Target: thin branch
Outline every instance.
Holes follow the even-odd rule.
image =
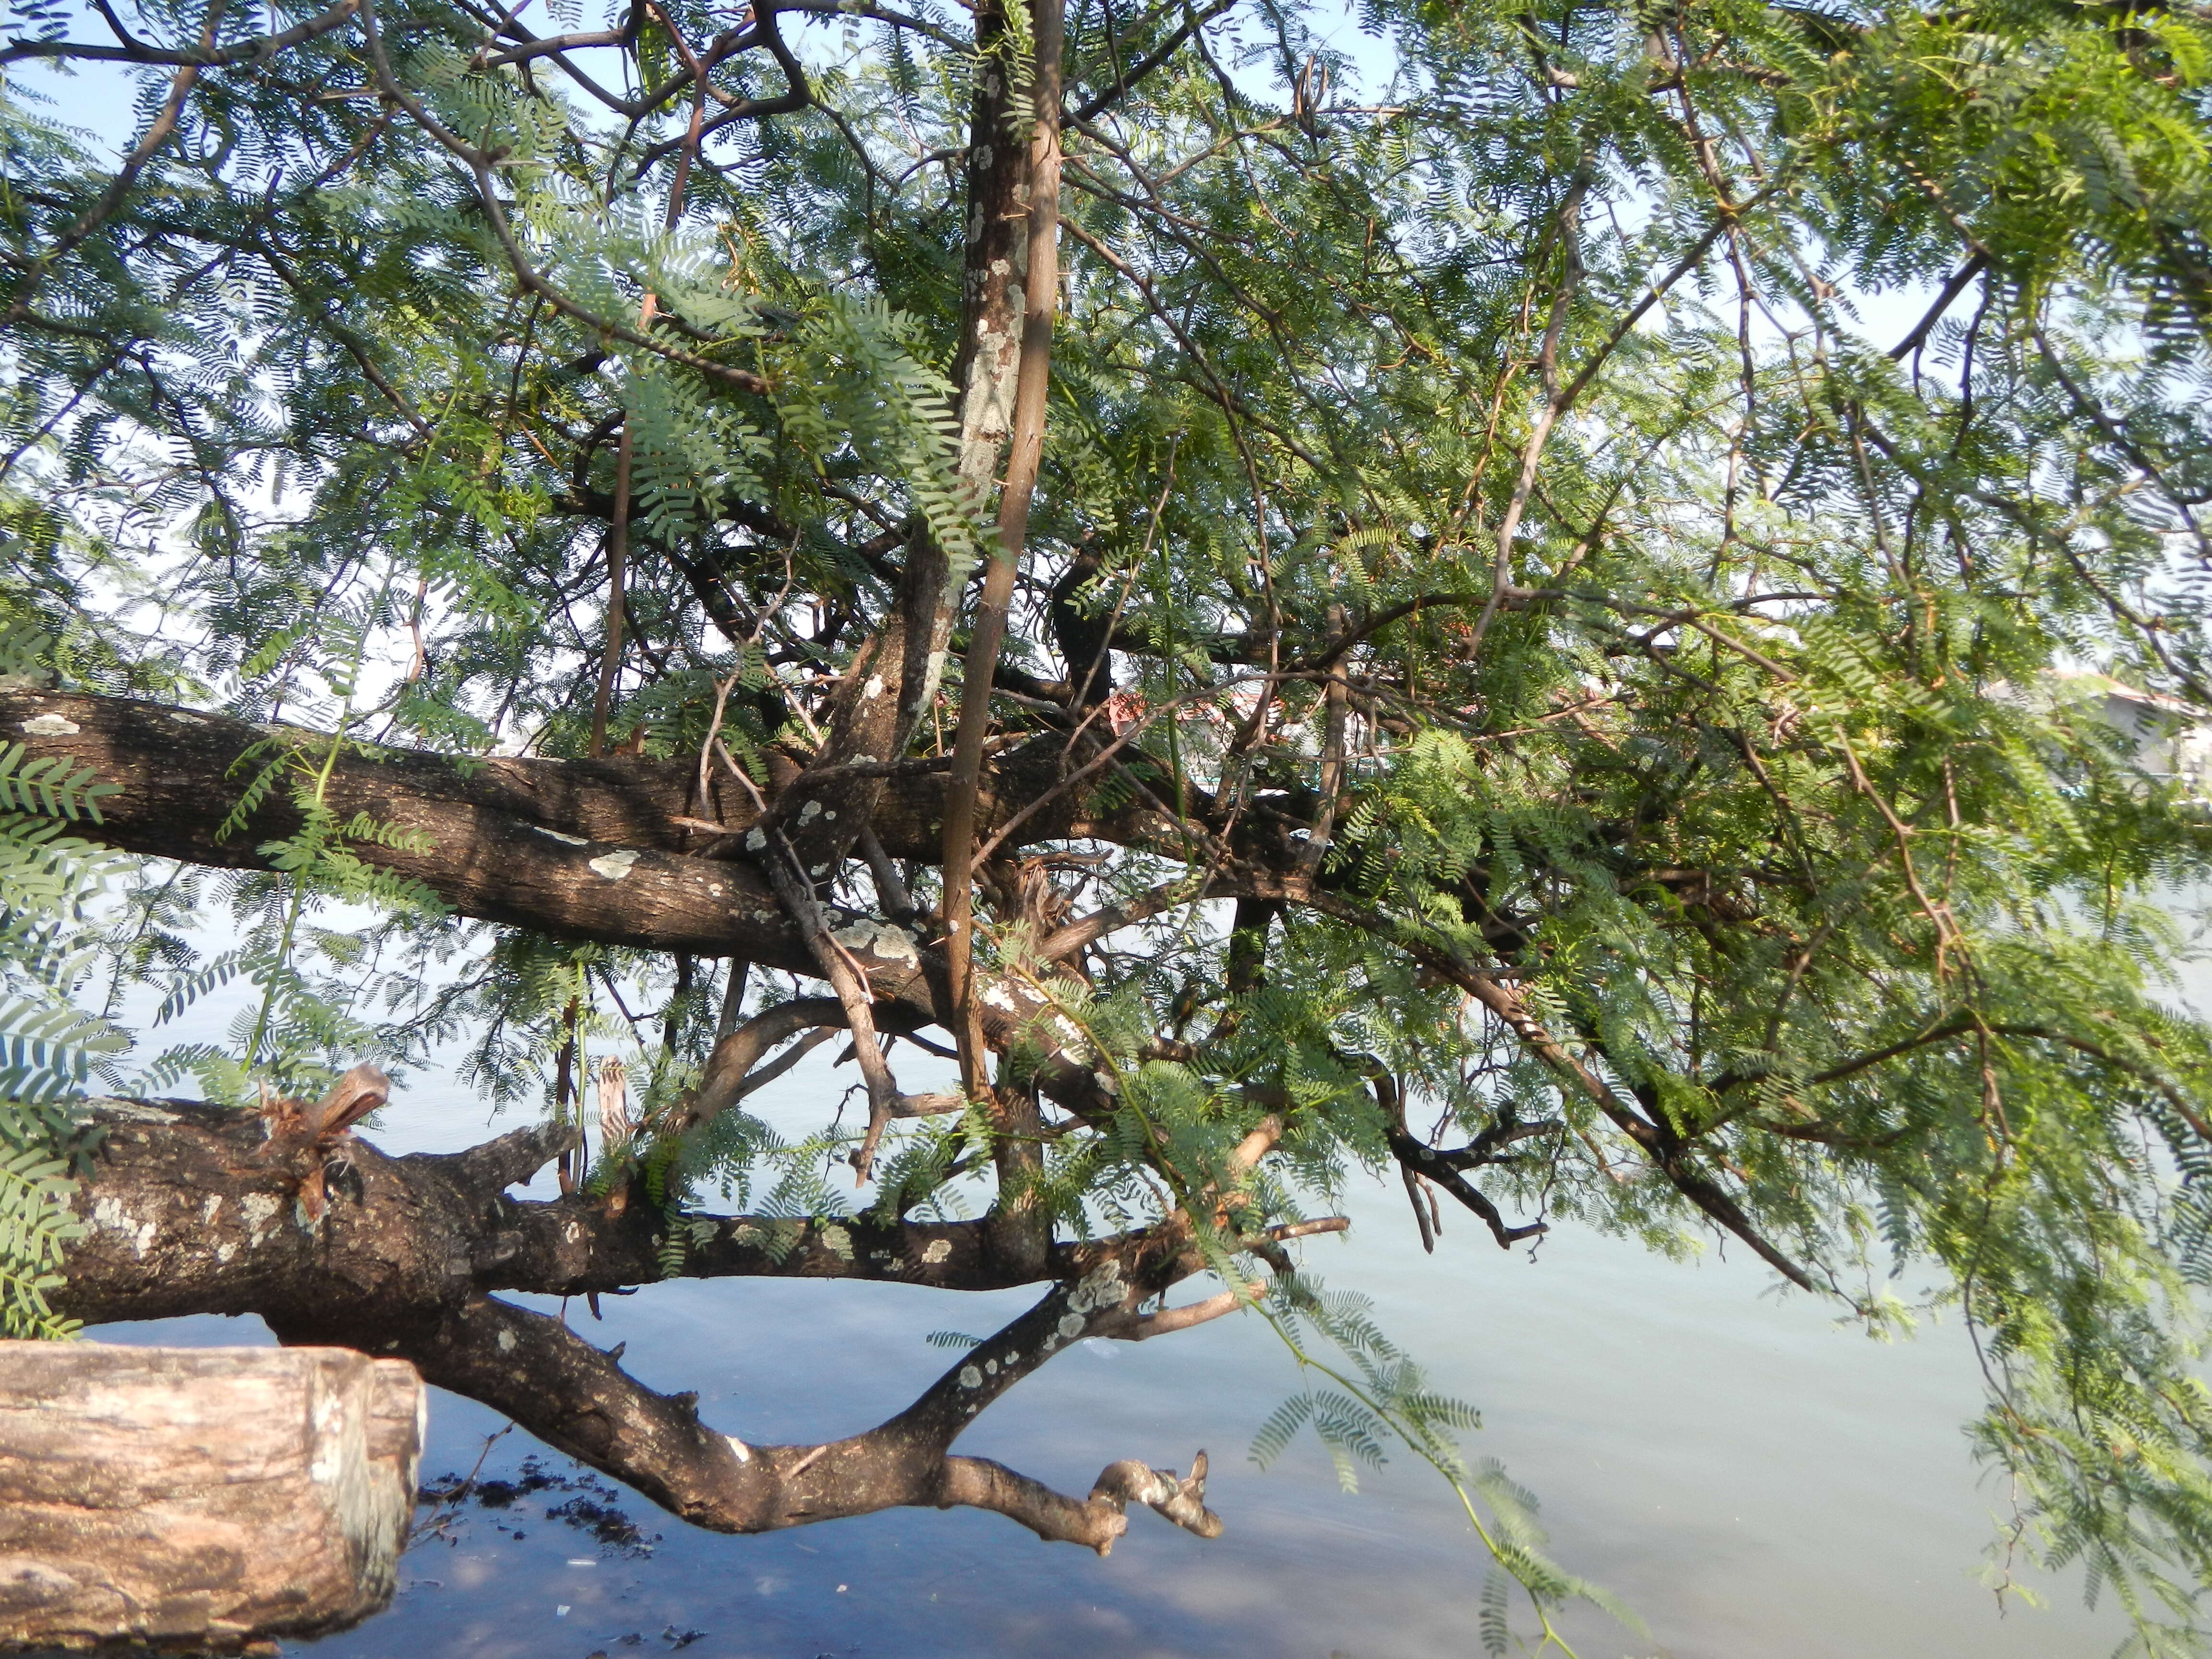
[[[1158,46],[1116,77],[1111,84],[1091,96],[1067,118],[1073,123],[1090,122],[1168,61],[1194,33],[1233,8],[1238,0],[1211,0],[1203,9],[1187,11],[1184,20]]]
[[[185,64],[173,77],[169,93],[149,125],[98,200],[59,235],[51,247],[33,260],[0,325],[20,323],[29,315],[31,303],[57,262],[70,253],[118,210],[143,169],[173,137],[200,71],[199,64]],[[211,50],[228,0],[214,0],[202,29],[202,48]]]
[[[118,26],[124,45],[114,46],[67,41],[19,41],[0,49],[0,66],[30,59],[70,59],[204,69],[265,62],[278,53],[337,29],[351,18],[359,9],[360,0],[342,0],[328,10],[285,31],[225,47],[216,47],[207,34],[197,47],[160,48],[133,40]],[[114,22],[106,5],[100,8]]]
[[[1991,262],[1986,251],[1977,251],[1949,277],[1924,315],[1910,332],[1887,353],[1893,360],[1901,361],[1921,347],[1945,313],[1974,278],[1989,268]]]

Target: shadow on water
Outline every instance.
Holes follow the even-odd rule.
[[[1200,1446],[1213,1455],[1209,1499],[1230,1529],[1208,1544],[1139,1512],[1110,1559],[1039,1542],[1000,1516],[908,1510],[756,1539],[702,1534],[528,1440],[474,1402],[436,1394],[417,1533],[392,1612],[313,1647],[315,1659],[638,1659],[681,1650],[690,1659],[959,1659],[981,1654],[1080,1659],[1429,1659],[1481,1652],[1475,1622],[1486,1564],[1448,1489],[1403,1457],[1345,1495],[1321,1453],[1304,1447],[1262,1474],[1244,1456],[1255,1427],[1297,1379],[1267,1327],[1242,1316],[1143,1346],[1085,1342],[1001,1401],[961,1443],[1075,1492],[1109,1461],[1129,1455],[1182,1468]],[[2052,1606],[2000,1614],[1975,1576],[2002,1492],[1977,1479],[1960,1428],[1979,1403],[1975,1370],[1954,1326],[1897,1346],[1875,1346],[1804,1297],[1764,1297],[1765,1271],[1735,1259],[1682,1267],[1571,1226],[1555,1231],[1533,1261],[1459,1225],[1425,1259],[1407,1219],[1377,1186],[1355,1201],[1351,1237],[1314,1241],[1306,1264],[1334,1287],[1364,1291],[1441,1389],[1480,1404],[1487,1426],[1467,1440],[1471,1456],[1495,1456],[1543,1499],[1559,1559],[1618,1592],[1650,1623],[1648,1638],[1585,1614],[1569,1621],[1583,1659],[1943,1656],[1948,1659],[2074,1659],[2108,1652],[2124,1632],[2112,1609],[2086,1613],[2071,1583],[2045,1586]],[[697,1389],[705,1421],[756,1442],[824,1437],[871,1425],[904,1406],[946,1363],[928,1332],[990,1329],[1026,1304],[1022,1291],[961,1297],[896,1285],[777,1281],[678,1282],[567,1314],[655,1388]],[[427,1077],[369,1134],[390,1151],[446,1151],[484,1138],[481,1108]],[[103,1328],[100,1340],[212,1345],[270,1340],[258,1321],[205,1318]],[[838,1086],[807,1067],[782,1080],[763,1114],[799,1129]]]

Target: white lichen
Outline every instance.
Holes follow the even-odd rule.
[[[552,830],[541,825],[532,825],[531,828],[542,836],[566,845],[581,847],[590,844],[586,838]]]
[[[37,737],[53,737],[77,734],[81,729],[76,723],[59,714],[43,714],[21,722],[20,729],[27,735]]]
[[[1089,1059],[1091,1054],[1090,1046],[1081,1029],[1065,1015],[1055,1013],[1052,1018],[1052,1023],[1058,1035],[1060,1048],[1068,1059],[1079,1064]]]
[[[919,959],[915,938],[894,924],[864,918],[846,927],[834,931],[831,938],[850,951],[871,955],[880,960],[917,966]]]
[[[131,1243],[135,1257],[143,1260],[157,1235],[157,1224],[153,1220],[140,1221],[115,1197],[104,1195],[95,1200],[92,1211],[92,1219],[95,1226],[118,1234]]]
[[[1085,1275],[1068,1297],[1068,1306],[1073,1312],[1079,1315],[1120,1304],[1123,1294],[1120,1280],[1121,1268],[1118,1261],[1109,1258]]]
[[[922,1252],[922,1259],[925,1263],[934,1265],[948,1259],[951,1253],[951,1245],[949,1240],[941,1238],[932,1241]]]
[[[250,1194],[241,1200],[241,1208],[249,1233],[249,1244],[254,1248],[260,1245],[270,1222],[275,1218],[282,1206],[280,1200],[265,1194]]]
[[[617,880],[625,878],[641,855],[635,850],[623,849],[591,860],[588,867],[605,878]]]
[[[972,1364],[963,1366],[958,1374],[958,1382],[963,1389],[973,1389],[980,1388],[982,1381],[982,1373]]]

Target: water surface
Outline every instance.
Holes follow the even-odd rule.
[[[1263,1474],[1245,1455],[1257,1425],[1299,1382],[1285,1350],[1263,1322],[1245,1315],[1140,1345],[1086,1343],[1057,1358],[983,1416],[959,1444],[1079,1495],[1106,1462],[1127,1455],[1182,1468],[1200,1446],[1213,1458],[1209,1498],[1229,1530],[1208,1543],[1139,1510],[1110,1559],[1039,1540],[1000,1516],[907,1510],[754,1539],[696,1532],[514,1432],[484,1448],[503,1420],[474,1402],[435,1392],[425,1474],[553,1480],[495,1510],[468,1504],[407,1557],[395,1608],[356,1631],[313,1645],[313,1659],[617,1659],[684,1650],[689,1659],[950,1659],[982,1654],[1080,1659],[1431,1659],[1482,1652],[1475,1625],[1486,1562],[1451,1493],[1424,1465],[1401,1456],[1349,1495],[1310,1442]],[[1650,1622],[1644,1638],[1589,1613],[1568,1621],[1582,1656],[2016,1659],[2106,1654],[2125,1632],[2112,1609],[2084,1611],[2074,1583],[2041,1583],[2053,1605],[2004,1612],[1977,1579],[2003,1493],[1977,1478],[1960,1427],[1978,1407],[1978,1373],[1955,1326],[1878,1346],[1741,1259],[1676,1265],[1571,1225],[1512,1255],[1450,1216],[1435,1257],[1423,1256],[1402,1197],[1378,1186],[1356,1195],[1349,1237],[1310,1241],[1304,1259],[1334,1288],[1364,1290],[1441,1387],[1481,1407],[1486,1427],[1466,1442],[1538,1492],[1562,1565],[1614,1589]],[[731,1280],[671,1283],[567,1314],[653,1387],[697,1389],[707,1423],[757,1442],[826,1438],[870,1425],[904,1406],[948,1361],[930,1331],[989,1332],[1026,1304],[1025,1291],[969,1295],[884,1285]],[[447,1079],[419,1077],[368,1137],[390,1151],[452,1150],[501,1128]],[[845,1077],[803,1066],[755,1103],[794,1133],[818,1123]],[[258,1321],[207,1318],[103,1328],[103,1340],[268,1341]],[[611,1507],[641,1530],[626,1546]]]

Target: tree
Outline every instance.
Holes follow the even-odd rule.
[[[2167,897],[2212,863],[2201,805],[2102,712],[2115,684],[2153,710],[2207,707],[2208,16],[2191,7],[1368,4],[1373,94],[1296,5],[656,1],[540,19],[477,0],[339,0],[327,9],[13,0],[5,118],[7,758],[1,857],[17,1092],[3,1207],[16,1328],[188,1310],[260,1311],[282,1337],[393,1352],[702,1526],[759,1530],[906,1504],[979,1504],[1103,1552],[1137,1501],[1206,1535],[1203,1478],[1118,1462],[1082,1501],[949,1449],[975,1413],[1073,1339],[1165,1334],[1249,1305],[1299,1341],[1317,1381],[1269,1421],[1263,1451],[1310,1423],[1346,1458],[1400,1435],[1454,1476],[1455,1407],[1286,1253],[1356,1170],[1395,1170],[1425,1241],[1443,1194],[1509,1247],[1566,1215],[1676,1251],[1717,1237],[1880,1331],[1953,1307],[1975,1332],[1990,1391],[1975,1445],[2018,1494],[2005,1551],[2086,1570],[2126,1601],[2146,1650],[2187,1647],[2212,1555],[2200,1288],[2212,1266],[2212,1030],[2172,1007]],[[826,1447],[748,1447],[501,1289],[596,1294],[672,1275],[762,1273],[1048,1288],[896,1419]],[[344,1068],[464,1036],[489,1096],[549,1102],[547,1121],[451,1159],[386,1159],[345,1133],[382,1083]],[[744,1112],[744,1095],[824,1040],[848,1045],[866,1116],[787,1146]],[[230,1046],[173,1048],[126,1072],[109,1019],[134,985],[178,1007],[237,975],[258,992]],[[106,166],[40,100],[88,71],[137,76],[136,142]],[[1544,1613],[1568,1591],[1496,1481],[1488,1541]],[[96,1065],[112,1094],[154,1097],[191,1077],[213,1105],[52,1106]],[[902,1088],[899,1043],[957,1058],[957,1091]],[[197,957],[185,924],[228,903],[239,947]],[[1862,318],[1884,291],[1919,317],[1885,348]],[[504,1187],[557,1158],[563,1196],[519,1204]]]

